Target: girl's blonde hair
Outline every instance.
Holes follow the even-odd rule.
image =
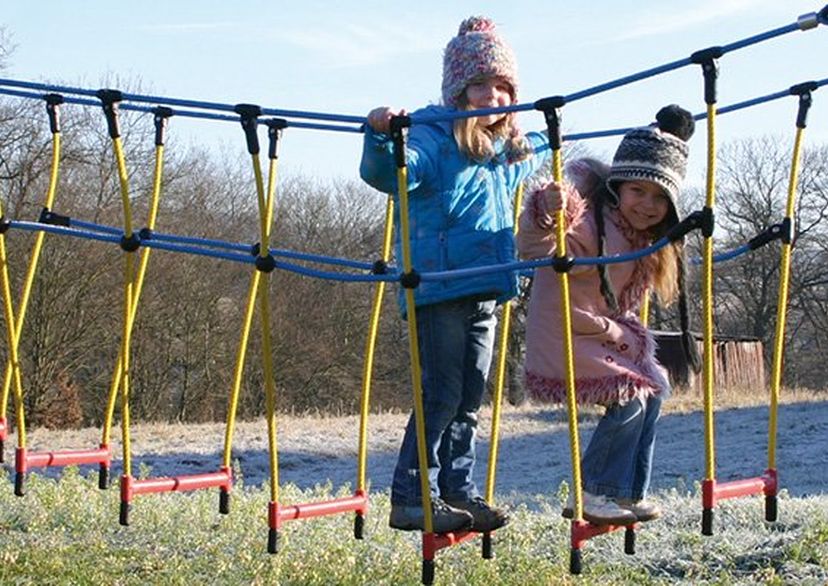
[[[530,157],[532,152],[527,140],[520,133],[516,124],[516,116],[515,112],[510,112],[493,125],[489,127],[482,126],[477,117],[462,118],[454,120],[453,133],[460,152],[477,163],[486,163],[497,155],[496,146],[502,142],[503,146],[503,151],[509,162],[517,162]],[[457,99],[457,110],[468,111],[472,109],[464,92]]]

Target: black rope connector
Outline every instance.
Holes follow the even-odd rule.
[[[703,237],[708,238],[712,237],[714,232],[715,222],[713,208],[706,206],[704,206],[701,211],[702,216],[700,226]]]
[[[256,269],[261,272],[268,273],[272,272],[276,267],[276,261],[274,257],[270,254],[266,256],[257,256],[255,262]]]
[[[412,270],[406,273],[401,274],[400,279],[401,286],[407,289],[416,289],[419,285],[421,281],[421,276],[416,270],[412,269]]]
[[[390,120],[390,133],[392,138],[395,163],[398,169],[406,167],[405,146],[405,130],[411,126],[411,118],[407,115],[394,115]]]
[[[274,118],[266,121],[268,127],[269,147],[269,151],[268,153],[269,159],[273,160],[278,158],[278,144],[283,130],[289,126],[287,120],[280,118]]]
[[[261,246],[260,242],[257,242],[252,245],[251,244],[250,253],[253,256],[259,256],[260,250],[261,250]]]
[[[237,104],[234,108],[234,112],[240,115],[240,121],[246,137],[248,151],[250,155],[255,155],[259,154],[260,150],[259,142],[257,132],[257,119],[262,113],[260,106],[253,104]]]
[[[60,94],[54,93],[50,93],[43,96],[43,98],[46,102],[46,108],[50,123],[50,131],[54,134],[60,133],[60,124],[59,105],[64,103],[64,97]]]
[[[705,214],[703,210],[697,210],[688,215],[677,224],[669,229],[665,236],[670,242],[675,242],[680,240],[691,231],[699,228],[703,228],[706,218]]]
[[[5,234],[11,226],[11,222],[3,215],[4,216],[0,216],[0,234]]]
[[[574,267],[575,258],[571,256],[555,256],[551,265],[554,270],[558,273],[567,273]]]
[[[783,224],[779,223],[770,226],[755,236],[747,243],[750,250],[755,250],[777,239],[783,238]]]
[[[566,101],[565,96],[552,96],[540,99],[534,103],[534,108],[542,112],[544,116],[546,123],[551,147],[553,151],[559,150],[562,144],[561,127],[561,116],[560,109],[565,105]]]
[[[789,217],[785,217],[781,224],[781,241],[786,244],[793,245],[795,241],[795,228],[794,221]]]
[[[134,252],[140,247],[141,243],[141,239],[138,234],[133,233],[128,237],[122,236],[119,244],[122,249],[126,252]]]
[[[821,23],[824,24],[828,25],[828,3],[826,6],[822,8],[818,14],[818,18]]]
[[[104,111],[106,117],[109,134],[112,139],[120,138],[120,133],[118,119],[118,105],[122,99],[122,92],[118,90],[108,89],[100,89],[96,92],[96,96],[101,100]]]
[[[387,263],[383,260],[379,259],[374,262],[371,271],[372,274],[377,275],[383,275],[388,273],[388,267]]]
[[[71,218],[68,216],[60,215],[48,209],[50,208],[44,207],[41,211],[38,221],[39,223],[44,224],[69,227],[71,224]]]
[[[163,146],[165,142],[165,133],[169,118],[173,116],[174,112],[171,108],[163,106],[157,106],[152,110],[154,117],[155,131],[155,146]]]
[[[802,129],[806,128],[808,111],[812,103],[812,92],[819,88],[819,84],[815,81],[808,81],[789,87],[789,94],[799,96],[799,107],[797,116],[796,127]]]
[[[718,64],[716,60],[724,54],[722,47],[718,46],[714,46],[693,53],[690,57],[691,62],[702,66],[705,85],[705,103],[709,105],[715,104],[717,100],[716,91],[716,82],[718,75]]]
[[[152,240],[153,236],[153,230],[147,227],[145,227],[138,231],[138,234],[141,241]]]

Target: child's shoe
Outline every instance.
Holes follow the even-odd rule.
[[[630,510],[620,507],[619,504],[603,495],[594,495],[585,491],[583,493],[583,516],[585,520],[595,525],[629,525],[639,521],[638,517]],[[573,518],[574,514],[574,500],[571,494],[569,499],[562,512],[562,516],[569,519]]]
[[[639,521],[644,522],[653,520],[661,517],[662,512],[659,506],[651,501],[643,500],[645,499],[637,500],[621,498],[614,499],[618,506],[633,513]]]
[[[509,522],[510,516],[505,510],[492,507],[481,497],[479,496],[467,501],[446,501],[448,505],[456,509],[465,510],[473,516],[472,531],[484,533],[491,532],[504,526]]]
[[[471,513],[449,506],[439,498],[433,497],[431,501],[432,507],[432,528],[435,533],[446,533],[467,530],[471,528],[473,518]],[[413,506],[397,505],[392,503],[389,521],[390,528],[409,531],[414,530],[425,531],[423,506]]]

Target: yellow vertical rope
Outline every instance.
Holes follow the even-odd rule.
[[[23,405],[23,396],[17,345],[15,341],[15,320],[12,300],[5,241],[5,235],[0,232],[0,283],[3,295],[4,314],[6,325],[8,349],[11,365],[12,377],[14,384],[14,390],[17,434],[18,440],[18,447],[26,449],[26,441],[25,419]],[[2,216],[2,205],[0,205],[0,216]]]
[[[357,490],[364,491],[366,487],[367,445],[367,425],[370,402],[374,354],[385,287],[385,281],[378,281],[375,286],[368,334],[365,349],[365,357],[363,365],[358,455]],[[393,197],[389,196],[387,201],[381,258],[386,264],[390,258],[393,232],[393,214],[394,206]]]
[[[566,380],[567,402],[574,498],[574,520],[579,521],[583,520],[583,503],[577,411],[571,312],[568,273],[559,272],[562,325],[564,340],[564,354],[563,358],[566,369]],[[566,254],[566,226],[565,209],[566,201],[556,213],[556,255],[563,258]],[[563,175],[560,149],[556,149],[553,153],[553,178],[555,182],[561,184]]]
[[[129,429],[130,357],[130,348],[133,313],[132,309],[134,292],[134,253],[125,251],[124,258],[124,286],[123,325],[120,351],[121,355],[121,396],[123,451],[123,471],[125,476],[132,476],[131,459],[131,449]],[[128,177],[121,138],[115,137],[113,143],[118,171],[124,216],[124,236],[129,240],[133,235],[131,208],[129,197]]]
[[[419,352],[414,293],[413,288],[405,288],[405,296],[407,316],[407,323],[414,401],[414,410],[417,441],[417,448],[420,471],[420,479],[424,517],[424,533],[433,533],[433,519],[431,507],[431,499],[425,436],[425,426],[423,406],[421,365]],[[403,268],[404,273],[411,273],[412,265],[410,245],[410,227],[408,205],[407,169],[403,166],[397,168],[397,178],[400,202],[400,215]]]
[[[649,324],[649,313],[651,297],[651,289],[647,288],[644,295],[640,308],[640,312],[639,314],[640,320],[643,326],[647,328]]]
[[[120,348],[111,379],[106,412],[102,434],[102,444],[109,445],[115,406],[122,375],[122,356],[123,348]],[[150,230],[154,229],[156,223],[161,189],[163,169],[163,155],[164,149],[163,145],[157,145],[156,150],[153,187],[147,225]],[[137,309],[150,258],[151,248],[147,247],[142,249],[138,272],[134,280],[134,291],[131,306],[130,328],[134,323]]]
[[[9,344],[15,346],[15,355],[19,349],[20,337],[41,252],[45,237],[45,232],[39,230],[35,236],[29,263],[22,290],[17,316],[14,322],[13,337]],[[52,155],[49,184],[44,203],[44,208],[51,209],[55,196],[58,181],[61,146],[61,136],[60,132],[53,132],[52,137]],[[13,375],[21,379],[21,395],[22,393],[22,377],[19,363],[15,365],[10,352],[6,364],[2,393],[0,400],[0,419],[5,419],[14,368],[19,372]]]
[[[782,374],[786,314],[788,299],[791,262],[791,244],[783,241],[781,252],[780,276],[779,285],[771,381],[771,405],[769,417],[768,456],[768,469],[776,469],[776,444],[778,407]],[[799,169],[801,148],[804,128],[797,128],[790,174],[785,215],[786,219],[793,222],[794,210]]]
[[[271,474],[271,500],[277,503],[279,496],[278,450],[275,411],[275,388],[273,376],[270,322],[269,291],[269,273],[265,273],[259,288],[259,305],[262,334],[262,363],[265,388],[269,451]],[[275,182],[277,163],[277,159],[271,159],[270,163],[267,194],[265,198],[261,173],[258,157],[254,154],[254,166],[256,170],[256,178],[260,215],[261,233],[260,258],[266,258],[269,254],[269,245],[273,213]]]
[[[713,414],[713,404],[714,366],[715,362],[713,336],[713,235],[704,237],[703,248],[703,310],[704,314],[703,369],[704,404],[705,418],[706,472],[706,480],[713,480],[715,476],[715,456]],[[707,132],[708,136],[707,149],[706,206],[713,211],[715,204],[716,142],[715,127],[716,109],[714,104],[707,104]]]
[[[486,501],[490,504],[494,504],[494,492],[499,442],[499,428],[501,413],[503,388],[505,380],[508,348],[508,341],[511,323],[512,301],[508,301],[503,304],[502,321],[498,345],[498,359],[495,388],[494,392],[490,446],[485,495]],[[514,206],[514,234],[518,233],[519,226],[518,222],[523,198],[523,184],[521,183],[516,190]]]

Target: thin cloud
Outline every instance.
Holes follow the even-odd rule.
[[[364,66],[377,64],[407,54],[441,49],[443,40],[424,34],[418,28],[416,32],[408,28],[386,27],[381,26],[371,27],[352,24],[342,24],[332,28],[323,27],[300,31],[281,31],[277,40],[317,55],[326,61],[340,67]]]
[[[689,5],[684,11],[678,12],[672,7],[652,10],[643,13],[619,34],[613,37],[612,41],[627,41],[647,37],[669,34],[706,23],[720,20],[728,16],[749,10],[768,4],[768,0],[709,0]]]
[[[241,23],[230,21],[225,22],[186,23],[147,25],[143,25],[136,27],[137,30],[155,33],[188,33],[192,32],[195,33],[208,31],[223,30],[238,27]]]

